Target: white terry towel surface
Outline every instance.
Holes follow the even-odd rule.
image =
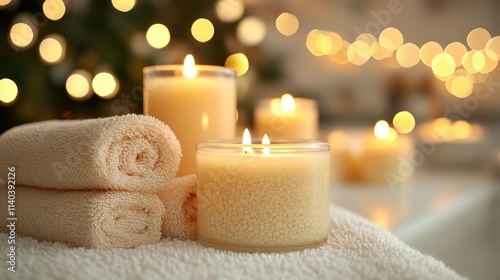
[[[196,240],[197,234],[197,203],[196,199],[197,177],[196,173],[176,178],[171,181],[162,189],[158,192],[158,196],[162,202],[166,211],[163,219],[162,228],[162,237],[178,238],[183,240],[188,239]]]
[[[41,240],[63,242],[73,246],[81,246],[89,248],[129,248],[144,244],[158,243],[161,237],[161,223],[164,210],[160,201],[155,194],[140,193],[121,191],[63,191],[42,189],[30,187],[16,186],[15,213],[15,232],[20,235],[32,237]],[[0,200],[0,219],[5,223],[9,223],[8,217],[7,197],[1,196],[5,199]],[[0,231],[7,231],[10,229],[3,225]],[[2,192],[7,193],[6,188],[2,188]]]
[[[16,184],[21,185],[34,186],[43,188],[81,190],[122,190],[148,192],[155,192],[176,175],[181,157],[181,150],[179,142],[169,127],[160,121],[150,116],[130,115],[84,120],[56,120],[31,123],[15,127],[0,135],[0,170],[6,170],[10,166],[16,166]],[[0,177],[6,181],[7,172],[0,172]]]
[[[183,241],[176,239],[164,239],[156,244],[146,245],[131,249],[95,250],[68,247],[58,243],[38,242],[30,238],[19,237],[17,251],[18,260],[16,273],[12,273],[3,268],[0,272],[0,278],[7,279],[167,279],[354,279],[464,279],[439,261],[429,256],[424,255],[402,243],[393,235],[361,217],[339,207],[331,207],[332,221],[327,245],[318,248],[297,252],[277,254],[255,254],[226,252],[204,247],[193,241]],[[1,252],[7,252],[7,242],[0,242]],[[7,234],[0,234],[0,239],[7,240]]]

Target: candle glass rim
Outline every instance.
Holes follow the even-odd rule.
[[[271,149],[273,153],[290,153],[313,152],[330,152],[330,145],[328,141],[314,140],[292,139],[279,139],[274,141],[269,144],[261,144],[258,139],[251,139],[255,144],[242,144],[242,138],[235,138],[237,139],[225,140],[209,140],[196,143],[196,151],[209,150],[214,151],[216,150],[241,152],[245,148],[250,148],[253,150],[260,151],[266,149]]]
[[[149,78],[156,77],[160,77],[171,76],[173,77],[180,76],[184,77],[184,72],[185,66],[181,64],[173,64],[169,65],[158,65],[148,66],[143,68],[143,72],[144,76]],[[234,69],[222,66],[212,65],[195,65],[196,72],[196,76],[211,77],[219,77],[236,78],[236,72]]]

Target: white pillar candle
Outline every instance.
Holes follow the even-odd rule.
[[[198,241],[203,245],[220,249],[247,252],[275,252],[296,250],[318,246],[326,241],[329,230],[329,145],[325,142],[279,143],[266,144],[268,139],[263,140],[263,144],[251,144],[248,132],[243,143],[229,142],[207,142],[199,144],[197,150],[198,182],[197,198],[198,206]]]
[[[273,139],[316,139],[318,132],[318,114],[316,102],[312,99],[300,98],[294,98],[289,94],[284,94],[281,98],[265,99],[259,101],[254,111],[254,131],[259,135],[268,134]]]
[[[186,56],[185,65],[169,65],[145,67],[144,72],[144,113],[158,118],[170,127],[180,141],[183,155],[178,176],[196,172],[195,152],[196,148],[196,143],[210,139],[230,139],[235,137],[236,119],[236,73],[231,69],[217,66],[195,65],[192,56]]]

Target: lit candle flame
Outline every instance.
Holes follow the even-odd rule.
[[[389,135],[390,132],[389,125],[386,121],[382,120],[381,120],[377,122],[374,128],[374,134],[377,139],[387,139]]]
[[[270,144],[270,140],[268,135],[265,133],[263,136],[262,140],[262,144],[264,145],[268,145]],[[264,147],[263,150],[263,154],[270,154],[270,148],[266,147]]]
[[[242,145],[243,143],[243,152],[247,154],[249,153],[253,153],[253,149],[251,147],[251,136],[249,131],[248,128],[246,128],[243,134]]]
[[[287,93],[281,97],[281,105],[284,113],[292,112],[295,110],[295,106],[296,106],[293,96]]]
[[[184,62],[184,66],[183,73],[185,77],[192,78],[196,76],[196,70],[194,58],[191,54],[188,54],[185,59]]]

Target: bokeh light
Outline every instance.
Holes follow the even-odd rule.
[[[14,102],[18,95],[18,88],[16,84],[13,80],[6,78],[2,78],[4,79],[0,79],[0,102],[6,104],[11,104]]]
[[[69,96],[74,99],[79,100],[85,100],[90,98],[92,92],[90,83],[92,78],[90,73],[84,70],[76,70],[67,78],[66,83],[66,90]]]
[[[61,0],[45,0],[42,6],[43,12],[46,17],[51,20],[56,21],[62,18],[66,12],[66,8],[65,3]]]
[[[443,51],[451,56],[452,56],[455,61],[455,63],[457,67],[461,65],[462,65],[462,60],[463,56],[467,53],[467,48],[462,43],[458,42],[451,42]]]
[[[135,6],[136,2],[135,0],[111,0],[113,7],[119,11],[123,12],[127,12],[131,10]]]
[[[415,125],[415,119],[411,113],[407,111],[401,111],[394,116],[393,121],[393,125],[394,127],[399,133],[404,134],[410,133],[414,129]]]
[[[455,62],[452,56],[446,53],[443,53],[436,55],[432,61],[432,62],[431,66],[434,74],[439,77],[447,77],[451,75],[455,72],[456,67]]]
[[[406,43],[399,48],[396,54],[397,60],[401,66],[407,68],[412,67],[419,63],[420,60],[419,47],[412,43]]]
[[[420,56],[423,63],[427,66],[431,67],[433,59],[434,59],[436,55],[440,54],[443,52],[443,48],[437,42],[431,41],[426,43],[420,48]]]
[[[332,53],[329,55],[328,56],[329,59],[334,62],[340,64],[345,64],[349,62],[348,51],[350,44],[348,41],[344,40],[343,39],[340,50],[334,53]]]
[[[484,60],[484,64],[478,72],[480,73],[487,74],[491,73],[494,69],[495,70],[498,65],[498,60],[492,58],[488,55],[488,51],[485,49],[484,49],[479,52],[481,53]]]
[[[170,40],[170,33],[168,29],[165,25],[158,23],[151,25],[148,29],[146,33],[146,39],[149,44],[155,49],[159,49],[163,48],[169,44]]]
[[[486,62],[485,58],[482,52],[478,51],[476,51],[472,57],[472,65],[476,72],[480,72],[485,66]]]
[[[66,51],[66,44],[65,40],[62,36],[55,34],[51,34],[44,38],[41,42],[39,48],[39,53],[43,61],[49,64],[53,64],[63,61]]]
[[[0,7],[3,7],[8,5],[13,1],[9,0],[0,0]]]
[[[92,88],[95,93],[100,97],[105,99],[109,99],[115,96],[118,91],[119,87],[118,81],[111,73],[105,72],[101,72],[94,76],[92,83]]]
[[[23,22],[19,22],[19,23],[14,24],[11,28],[9,35],[11,41],[14,46],[21,48],[26,48],[30,46],[33,42],[34,41],[35,33],[34,29],[28,24]]]
[[[391,51],[396,51],[399,47],[403,45],[404,41],[404,39],[402,33],[397,29],[392,27],[388,27],[381,32],[379,36],[379,44],[383,46],[385,48]]]
[[[491,39],[491,35],[490,34],[486,29],[482,28],[475,28],[477,29],[473,29],[468,35],[467,38],[467,42],[470,48],[476,50],[480,50],[485,48],[487,43]]]
[[[374,134],[377,139],[385,139],[389,136],[390,130],[389,124],[384,120],[380,120],[375,124],[374,129]]]
[[[216,2],[215,8],[216,14],[219,20],[223,22],[234,22],[240,19],[244,15],[245,8],[243,0],[220,0]]]
[[[248,71],[249,67],[249,63],[248,59],[245,54],[241,53],[237,53],[235,54],[229,55],[225,62],[225,66],[231,68],[235,70],[237,74],[237,76],[241,76],[243,75]]]
[[[214,33],[214,27],[212,23],[207,19],[203,18],[199,18],[192,24],[191,31],[193,37],[198,41],[203,43],[208,41],[213,37]]]
[[[383,46],[377,43],[377,47],[375,52],[373,53],[372,54],[373,58],[377,60],[382,60],[387,59],[393,56],[394,51],[389,50],[387,49]]]
[[[497,36],[492,38],[487,42],[486,47],[487,53],[489,57],[496,60],[500,60],[500,36]]]
[[[376,37],[371,34],[367,33],[362,33],[355,39],[358,41],[362,41],[366,43],[370,47],[371,55],[373,55],[377,50],[379,45]]]
[[[455,96],[460,98],[464,98],[468,96],[472,93],[474,83],[472,79],[467,76],[458,76],[452,81],[451,86],[451,93]]]
[[[371,51],[370,47],[366,42],[362,41],[356,41],[354,42],[348,46],[347,52],[347,56],[349,60],[352,64],[360,66],[367,62],[371,56]]]
[[[276,27],[278,31],[282,34],[286,36],[290,36],[296,33],[299,27],[299,22],[296,16],[292,14],[288,13],[282,13],[277,17],[276,22]]]
[[[249,46],[254,46],[259,44],[264,38],[266,34],[266,27],[263,21],[256,17],[247,17],[238,24],[236,32],[238,40],[244,45]]]
[[[473,62],[474,55],[479,51],[475,50],[470,50],[472,51],[467,52],[462,59],[462,65],[467,72],[472,73],[476,73],[479,71],[474,67]]]

